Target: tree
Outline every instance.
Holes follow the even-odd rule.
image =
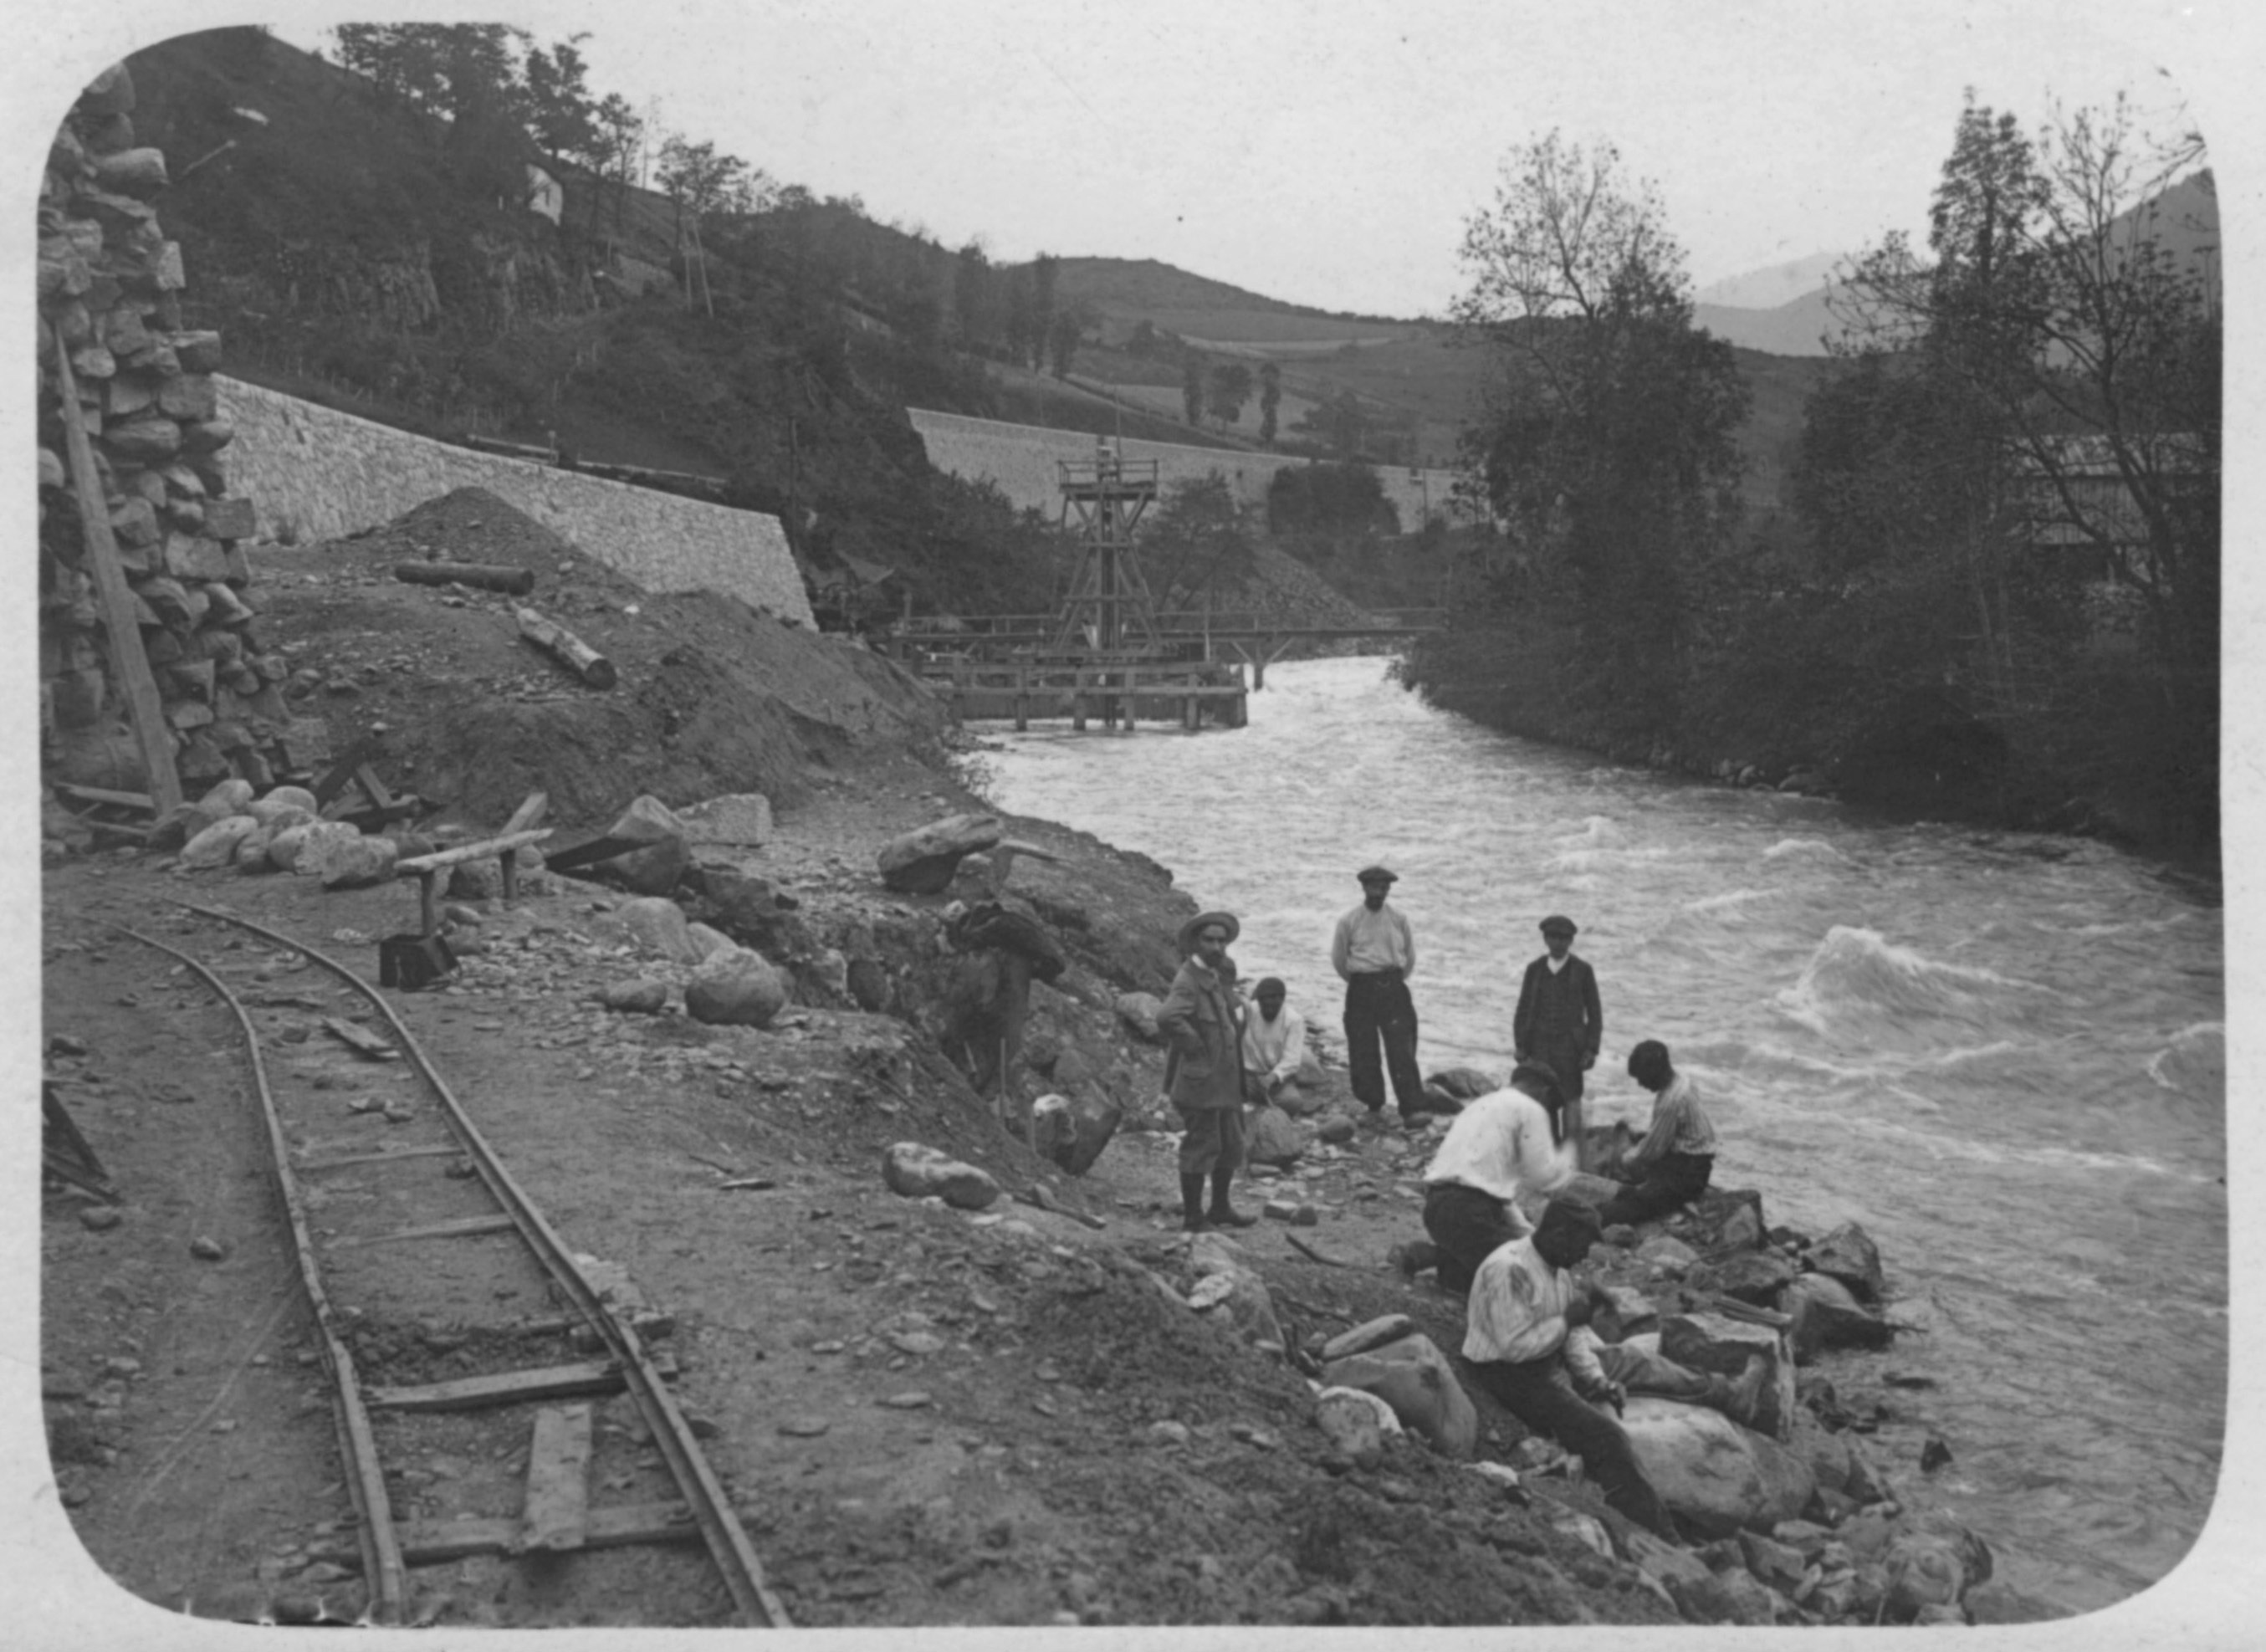
[[[1201,424],[1204,404],[1205,373],[1202,357],[1193,349],[1183,347],[1181,358],[1183,411],[1186,421],[1194,427]]]
[[[696,223],[716,212],[746,213],[762,209],[776,194],[768,176],[737,156],[720,152],[711,141],[693,142],[681,134],[670,134],[662,143],[655,179],[677,207],[680,221],[689,215]]]
[[[1693,328],[1688,281],[1656,190],[1626,181],[1610,143],[1588,152],[1553,133],[1505,158],[1493,208],[1468,220],[1460,256],[1472,284],[1453,307],[1454,319],[1490,354],[1483,413],[1462,435],[1465,461],[1485,479],[1489,501],[1566,596],[1612,693],[1656,720],[1671,713],[1707,564],[1725,549],[1737,509],[1740,458],[1733,437],[1747,410],[1747,393],[1729,346]]]
[[[580,33],[548,48],[530,46],[523,67],[530,134],[547,155],[578,163],[595,172],[603,172],[610,147],[598,103],[590,95],[586,83],[587,66],[578,48],[588,34]]]
[[[340,64],[369,78],[384,95],[451,121],[501,106],[518,116],[525,112],[525,88],[514,52],[530,39],[524,31],[501,25],[341,24],[333,29]]]
[[[1263,362],[1259,370],[1261,421],[1260,436],[1262,442],[1271,444],[1276,438],[1281,395],[1281,375],[1279,366],[1272,361]]]
[[[1052,343],[1058,302],[1059,259],[1043,252],[1038,254],[1032,267],[1030,361],[1034,367],[1043,362]]]
[[[1239,362],[1215,365],[1210,371],[1207,398],[1210,413],[1224,426],[1239,421],[1241,409],[1251,395],[1254,380],[1252,370]]]
[[[1047,342],[1054,376],[1058,379],[1067,379],[1079,346],[1088,327],[1099,325],[1099,316],[1087,305],[1081,303],[1056,313],[1050,325]]]
[[[954,315],[958,323],[962,347],[972,350],[986,347],[996,337],[996,276],[981,241],[972,240],[963,245],[955,255],[953,296]]]
[[[1253,572],[1253,543],[1241,520],[1243,514],[1224,476],[1216,469],[1202,478],[1173,483],[1165,499],[1141,537],[1151,588],[1165,610],[1183,609],[1198,601],[1205,592],[1239,587]]]

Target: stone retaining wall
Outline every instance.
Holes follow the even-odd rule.
[[[1063,508],[1056,461],[1093,459],[1096,439],[1090,435],[910,408],[911,423],[925,444],[931,465],[970,481],[990,480],[1019,508],[1036,508],[1053,517]],[[1263,508],[1273,477],[1279,470],[1312,464],[1307,457],[1188,446],[1127,437],[1122,443],[1124,458],[1158,461],[1161,489],[1219,471],[1239,501]],[[1438,469],[1414,472],[1406,466],[1372,466],[1385,496],[1396,506],[1404,531],[1414,532],[1422,523],[1428,506],[1434,515],[1447,515],[1456,473]]]
[[[815,622],[781,524],[774,518],[502,456],[460,449],[223,376],[218,383],[221,407],[237,433],[230,456],[237,485],[258,499],[267,535],[301,542],[339,537],[388,521],[421,502],[469,485],[486,489],[652,592],[713,590],[738,597],[753,607],[812,626]]]

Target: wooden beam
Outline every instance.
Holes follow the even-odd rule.
[[[347,749],[316,783],[311,791],[318,809],[325,806],[353,781],[357,771],[379,748],[379,740],[376,735],[365,735],[354,742]]]
[[[563,625],[525,606],[515,610],[520,636],[546,653],[587,686],[601,690],[612,689],[618,681],[618,672],[612,662]]]
[[[442,1564],[484,1554],[508,1554],[516,1549],[524,1526],[518,1516],[471,1519],[402,1523],[395,1525],[404,1560],[412,1567]],[[702,1534],[687,1505],[678,1501],[623,1505],[589,1510],[585,1525],[582,1547],[593,1549],[653,1543],[699,1542]],[[350,1567],[359,1567],[359,1549],[344,1542],[312,1550],[318,1558]]]
[[[77,785],[66,782],[55,782],[51,787],[58,795],[93,804],[113,805],[136,809],[144,812],[154,812],[155,806],[151,795],[143,793],[113,790]]]
[[[497,837],[501,837],[537,828],[547,812],[548,801],[547,791],[535,791],[527,796],[499,830]]]
[[[99,474],[84,426],[68,348],[57,336],[56,358],[66,451],[78,508],[86,557],[100,600],[104,629],[114,675],[125,694],[156,812],[168,813],[184,800],[172,739],[135,613],[133,595],[121,565]]]
[[[533,1400],[620,1393],[625,1383],[619,1367],[610,1359],[474,1377],[432,1385],[372,1388],[367,1392],[370,1406],[410,1412],[431,1412],[470,1409]],[[675,1363],[664,1352],[647,1356],[662,1376],[674,1378]]]
[[[369,1059],[383,1061],[399,1060],[399,1054],[390,1043],[351,1022],[338,1017],[324,1017],[322,1026],[359,1055]]]
[[[386,1151],[379,1151],[329,1159],[302,1160],[294,1167],[302,1173],[311,1173],[369,1164],[445,1156],[462,1156],[465,1150],[459,1145],[435,1145]]]
[[[376,1235],[344,1238],[333,1241],[333,1248],[349,1248],[416,1239],[464,1237],[515,1230],[516,1221],[508,1213],[496,1213],[389,1232]]]
[[[396,862],[396,874],[422,874],[499,855],[502,852],[545,841],[553,835],[552,828],[518,831]]]
[[[591,1445],[591,1408],[585,1404],[565,1407],[547,1407],[536,1414],[529,1453],[526,1486],[523,1507],[523,1531],[517,1546],[525,1550],[567,1552],[583,1547],[587,1539],[588,1473]]]

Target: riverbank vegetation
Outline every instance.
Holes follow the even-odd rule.
[[[1732,758],[1772,779],[1794,771],[1830,776],[1846,796],[1909,812],[2114,834],[2169,851],[2208,853],[2216,845],[2220,319],[2213,264],[2195,225],[2212,201],[2199,137],[2151,137],[2130,106],[2064,113],[2028,136],[2013,117],[1970,103],[1934,194],[1925,254],[1894,235],[1853,263],[1838,289],[1838,368],[1811,391],[1790,460],[1791,523],[1742,520],[1737,429],[1746,390],[1729,348],[1693,326],[1690,289],[1656,195],[1626,179],[1610,146],[1586,152],[1554,135],[1513,151],[1495,207],[1468,224],[1463,254],[1472,281],[1455,318],[1492,358],[1488,401],[1465,436],[1465,462],[1502,529],[1451,632],[1420,647],[1407,675],[1442,704],[1514,730],[1650,760]]]

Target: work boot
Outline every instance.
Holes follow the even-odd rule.
[[[1208,1231],[1209,1226],[1203,1209],[1204,1177],[1201,1174],[1184,1174],[1180,1178],[1184,1212],[1183,1231],[1191,1234]]]
[[[1388,1259],[1406,1278],[1413,1280],[1417,1275],[1436,1265],[1439,1247],[1430,1239],[1417,1239],[1397,1244],[1389,1251]]]
[[[1754,1428],[1768,1371],[1767,1362],[1759,1355],[1751,1356],[1740,1377],[1735,1379],[1717,1378],[1723,1391],[1719,1408],[1726,1416],[1745,1427]]]
[[[1247,1228],[1255,1224],[1257,1218],[1239,1214],[1233,1210],[1229,1201],[1229,1190],[1232,1175],[1232,1171],[1214,1172],[1211,1181],[1211,1202],[1204,1218],[1215,1227]]]

